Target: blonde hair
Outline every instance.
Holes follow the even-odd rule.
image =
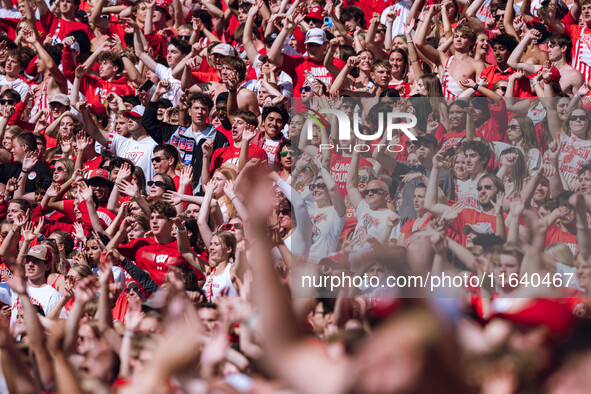
[[[554,243],[545,248],[545,252],[549,255],[556,261],[566,265],[570,267],[575,267],[575,258],[570,249],[563,243]]]

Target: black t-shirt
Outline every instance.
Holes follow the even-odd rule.
[[[25,187],[25,193],[35,192],[37,185],[46,182],[48,183],[52,181],[52,173],[51,169],[47,163],[40,161],[38,161],[27,176]],[[0,183],[7,184],[8,180],[13,177],[18,178],[21,172],[22,164],[17,162],[0,164]]]

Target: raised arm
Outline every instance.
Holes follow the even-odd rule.
[[[428,6],[428,10],[425,17],[424,21],[420,23],[414,37],[414,43],[419,51],[430,61],[436,65],[442,65],[443,61],[442,57],[446,55],[444,55],[439,53],[437,49],[434,48],[426,42],[429,27],[434,14],[436,9],[441,7],[437,5]]]
[[[438,203],[438,194],[439,188],[438,184],[440,169],[444,167],[445,161],[444,163],[445,151],[440,149],[433,158],[433,165],[426,190],[424,206],[428,210],[435,216],[440,217],[450,208],[444,204]]]
[[[518,45],[513,51],[510,56],[507,62],[508,65],[515,70],[523,69],[526,75],[530,75],[535,73],[542,67],[526,63],[520,62],[521,58],[527,47],[533,40],[538,40],[541,38],[541,34],[538,30],[534,29],[530,29],[526,34]]]
[[[269,61],[273,64],[280,68],[283,64],[283,55],[282,50],[286,39],[292,35],[297,25],[303,21],[304,16],[301,11],[297,11],[292,15],[286,17],[283,22],[284,27],[279,34],[277,38],[274,42],[268,54]]]
[[[314,162],[319,169],[319,173],[322,177],[327,187],[328,192],[332,203],[339,217],[343,217],[346,213],[346,205],[344,200],[342,196],[334,179],[326,167],[323,165],[318,157],[314,158]]]
[[[88,110],[88,101],[84,101],[79,104],[79,110],[82,116],[82,120],[86,131],[94,140],[98,142],[105,147],[108,147],[109,137],[108,132],[101,130],[92,119]]]

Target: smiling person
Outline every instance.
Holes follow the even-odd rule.
[[[570,111],[566,122],[563,128],[564,132],[555,133],[555,138],[558,138],[560,142],[560,153],[558,159],[560,171],[570,187],[576,187],[577,183],[577,174],[580,168],[585,164],[591,162],[591,120],[588,113],[585,109],[576,107]]]
[[[47,277],[51,271],[51,267],[53,259],[52,253],[48,247],[44,245],[34,245],[25,255],[25,259],[24,268],[27,281],[27,293],[34,305],[39,305],[47,316],[53,306],[57,304],[62,297],[59,292],[47,284]],[[11,305],[11,324],[15,323],[17,314],[21,307],[21,302],[18,294],[11,289],[6,282],[0,283],[0,301],[7,305]]]
[[[164,283],[169,270],[168,266],[188,265],[186,261],[181,255],[178,250],[177,241],[173,235],[173,224],[172,220],[177,214],[173,206],[166,202],[162,201],[157,201],[150,206],[151,211],[150,222],[150,229],[153,236],[146,238],[140,238],[133,240],[127,244],[119,245],[130,228],[127,222],[123,224],[107,246],[107,249],[117,248],[121,255],[135,262],[138,267],[147,271],[155,282],[160,286]]]
[[[477,80],[485,66],[484,63],[471,57],[470,53],[475,43],[476,36],[473,30],[467,25],[463,25],[454,30],[453,37],[453,47],[455,51],[454,55],[450,56],[447,53],[438,51],[433,47],[426,43],[427,31],[429,27],[430,23],[422,22],[418,28],[414,38],[418,50],[437,66],[444,67],[442,81],[444,97],[448,99],[453,99],[460,95],[464,89],[459,82],[468,79]],[[437,7],[436,5],[429,6],[425,20],[430,22],[433,17]]]

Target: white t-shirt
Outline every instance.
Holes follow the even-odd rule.
[[[181,81],[172,77],[172,69],[161,64],[158,64],[155,71],[156,76],[161,80],[169,81],[171,84],[171,89],[162,97],[171,101],[174,107],[178,105],[180,97],[183,93],[181,87]]]
[[[591,140],[584,140],[562,133],[560,136],[561,148],[559,158],[559,167],[560,171],[570,186],[575,187],[578,183],[577,174],[583,165],[588,164],[591,160]]]
[[[157,143],[149,136],[137,141],[132,138],[127,138],[115,133],[110,133],[109,135],[108,150],[112,152],[114,155],[129,159],[137,166],[141,168],[144,172],[146,181],[151,180],[155,174],[151,160],[153,156],[153,150]]]
[[[322,208],[317,208],[309,209],[310,217],[312,224],[312,245],[309,254],[309,260],[313,262],[317,262],[336,251],[343,228],[345,223],[346,215],[339,216],[334,206],[329,206]]]
[[[463,180],[458,179],[455,181],[456,201],[462,204],[467,208],[471,208],[480,211],[482,210],[478,201],[478,193],[477,189],[478,183],[480,179],[485,173],[473,180],[468,177],[467,179]]]
[[[279,139],[278,141],[266,139],[265,140],[264,144],[262,148],[267,153],[269,166],[273,166],[276,160],[277,151],[280,143]]]
[[[41,287],[34,287],[27,285],[27,291],[33,305],[41,306],[46,316],[50,312],[54,305],[58,303],[62,297],[61,294],[48,284]],[[22,306],[21,301],[17,293],[12,290],[7,283],[0,283],[0,301],[3,303],[11,306],[11,325],[15,323],[18,312]]]
[[[392,30],[392,39],[396,36],[405,34],[405,30],[404,24],[405,24],[411,9],[413,1],[409,0],[400,0],[397,4],[387,7],[382,13],[380,19],[380,23],[387,26],[387,16],[393,8],[395,14],[397,15],[393,23]]]
[[[370,251],[371,248],[369,243],[361,243],[361,239],[368,235],[376,239],[386,230],[387,222],[387,218],[395,214],[390,209],[378,210],[372,210],[366,201],[362,200],[357,207],[355,217],[357,220],[357,224],[354,233],[353,240],[358,242],[354,248],[355,252],[351,253],[350,258],[351,263],[354,264],[359,263],[364,254]],[[352,270],[356,271],[355,265],[352,265]],[[387,239],[391,238],[389,233]]]
[[[8,81],[5,75],[0,75],[0,88],[4,88],[5,86],[16,91],[20,94],[21,101],[23,100],[26,94],[30,90],[30,86],[27,83],[20,79],[17,79],[13,81]]]

